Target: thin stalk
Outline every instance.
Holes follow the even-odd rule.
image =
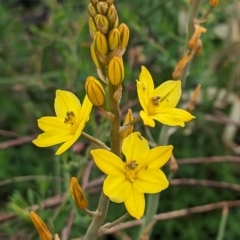
[[[110,148],[105,145],[106,144],[102,142],[96,138],[95,138],[88,134],[84,132],[83,131],[81,135],[90,141],[96,144],[100,147],[107,150],[111,150]]]
[[[227,221],[228,215],[228,207],[227,205],[223,208],[222,213],[222,215],[219,227],[217,236],[216,240],[222,240],[224,239],[224,235]]]
[[[112,152],[117,155],[120,156],[121,150],[120,151],[121,142],[119,130],[120,128],[120,115],[119,102],[114,99],[114,94],[117,89],[112,85],[109,82],[108,88],[109,86],[109,97],[110,109],[111,113],[115,116],[110,123],[110,132],[111,152]],[[97,238],[98,232],[101,226],[102,226],[106,216],[109,204],[109,199],[102,191],[98,206],[97,212],[101,212],[102,214],[103,215],[93,218],[93,219],[89,227],[85,236],[84,235],[84,240],[94,240]]]
[[[200,4],[202,0],[193,0],[190,6],[189,15],[188,23],[188,27],[186,39],[185,48],[184,52],[188,51],[187,50],[187,45],[189,40],[193,34],[194,32],[194,22],[197,18],[198,13]],[[186,78],[189,72],[189,70],[192,60],[185,66],[185,67],[182,72],[180,78],[181,82],[182,80],[182,85],[186,84],[185,83]]]
[[[141,239],[141,235],[145,232],[146,228],[150,225],[153,220],[154,222],[154,216],[157,212],[159,204],[160,197],[160,193],[156,193],[158,194],[152,194],[148,195],[148,199],[147,204],[144,221],[142,225],[141,229],[139,233],[138,239]],[[169,127],[165,125],[163,125],[159,136],[159,145],[165,145],[167,144],[169,139],[169,135],[168,133]],[[148,230],[148,236],[150,240],[151,238],[151,229]]]

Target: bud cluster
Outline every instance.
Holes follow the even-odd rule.
[[[120,85],[124,78],[124,67],[122,57],[125,51],[128,44],[129,38],[129,30],[126,24],[123,23],[119,25],[119,20],[117,11],[114,5],[114,0],[91,0],[91,2],[88,6],[89,20],[89,28],[90,34],[94,40],[91,46],[91,55],[99,76],[105,83],[108,83],[108,79],[112,85]]]

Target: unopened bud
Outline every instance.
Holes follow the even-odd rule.
[[[125,49],[127,47],[129,39],[129,29],[126,24],[123,23],[119,25],[118,29],[120,33],[120,37],[121,41],[120,49]]]
[[[98,30],[92,17],[90,17],[89,20],[89,31],[91,36],[94,37],[96,33]]]
[[[118,18],[117,10],[116,9],[114,5],[110,5],[112,6],[109,6],[107,13],[107,17],[111,26],[113,26],[118,27],[116,26],[115,25],[116,21]]]
[[[111,83],[111,84],[116,85],[120,85],[124,78],[124,70],[123,61],[121,57],[113,56],[110,60],[108,66],[108,78]]]
[[[96,8],[95,7],[91,2],[88,6],[88,12],[90,16],[94,18],[98,13]]]
[[[131,109],[128,109],[128,112],[126,116],[124,121],[124,125],[126,125],[133,120],[133,116],[132,111]],[[133,125],[129,126],[126,130],[122,132],[122,140],[124,139],[133,132]]]
[[[97,56],[99,61],[103,63],[105,63],[107,62],[106,55],[107,55],[109,51],[108,49],[108,45],[107,40],[104,34],[102,34],[99,30],[95,35],[94,40],[94,44]]]
[[[85,90],[87,94],[89,99],[93,105],[98,106],[98,107],[103,105],[105,102],[106,97],[104,89],[102,85],[95,77],[89,76],[86,80],[85,86]]]
[[[109,22],[106,16],[99,14],[98,13],[95,17],[95,22],[98,29],[100,31],[104,34],[106,34],[108,32],[109,26]]]
[[[97,55],[96,54],[95,47],[95,43],[92,43],[90,49],[92,58],[95,65],[98,69],[101,69],[102,68],[102,64],[101,63],[98,59]]]
[[[52,240],[52,235],[43,221],[34,211],[31,211],[30,213],[30,217],[35,226],[35,227],[37,230],[41,239],[44,240]]]
[[[215,7],[219,4],[219,0],[209,0],[209,4],[213,7]]]
[[[91,2],[94,6],[95,5],[100,1],[98,0],[91,0]]]
[[[108,4],[105,2],[100,2],[96,5],[97,7],[98,14],[99,12],[100,14],[105,15],[108,9]]]
[[[108,36],[108,41],[109,49],[112,51],[116,49],[120,46],[120,34],[118,29],[116,28],[115,28],[111,30]]]
[[[95,47],[98,52],[102,54],[106,54],[104,55],[108,54],[108,47],[107,40],[104,34],[103,34],[99,31],[98,31],[95,36],[94,40],[95,44]]]
[[[86,199],[79,184],[77,179],[74,177],[72,177],[70,183],[70,190],[73,200],[74,200],[77,207],[77,208],[81,209],[85,209],[87,207],[87,203],[88,204]]]
[[[106,2],[110,7],[114,2],[114,0],[106,0]]]

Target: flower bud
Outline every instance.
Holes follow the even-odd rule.
[[[89,15],[93,18],[98,14],[97,10],[94,5],[90,3],[88,6],[88,11]]]
[[[209,0],[209,4],[213,7],[215,7],[219,4],[219,0]]]
[[[116,28],[115,28],[111,30],[108,36],[108,41],[109,49],[112,51],[116,49],[120,46],[120,34],[118,29]]]
[[[128,112],[126,116],[124,121],[124,125],[126,125],[133,120],[132,110],[130,109],[128,109]],[[126,130],[122,132],[122,140],[132,133],[133,132],[133,128],[134,126],[132,125],[130,126],[126,129]]]
[[[95,65],[98,69],[101,69],[102,68],[102,64],[101,63],[98,59],[97,54],[96,56],[95,45],[96,44],[92,43],[90,49],[92,58]]]
[[[89,99],[93,105],[98,106],[98,107],[103,105],[105,101],[106,97],[104,89],[102,85],[95,77],[89,76],[86,80],[85,86],[85,90],[87,94]]]
[[[30,212],[30,217],[35,226],[35,227],[37,230],[41,239],[44,240],[52,240],[52,235],[45,224],[39,216],[33,211]]]
[[[98,30],[92,17],[90,17],[89,20],[89,31],[91,36],[94,37],[96,33]]]
[[[91,2],[94,6],[95,5],[100,1],[98,0],[91,0]]]
[[[94,40],[94,44],[97,57],[100,62],[105,63],[107,62],[106,55],[107,55],[109,51],[108,50],[108,45],[107,40],[104,34],[102,34],[99,30],[95,35]]]
[[[116,85],[120,85],[124,78],[124,70],[123,61],[121,57],[113,56],[110,60],[109,62],[107,72],[108,70],[108,78],[111,83],[111,84]]]
[[[81,209],[85,209],[87,207],[87,203],[88,204],[86,199],[79,184],[77,179],[74,177],[72,177],[70,183],[70,190],[73,200],[74,200],[77,207],[77,208]]]
[[[118,27],[116,26],[115,26],[116,20],[118,25],[118,20],[117,22],[118,16],[117,11],[114,5],[110,5],[112,6],[109,6],[107,13],[107,17],[111,26],[113,26]]]
[[[119,25],[118,29],[120,33],[120,37],[121,41],[120,49],[125,49],[127,47],[129,39],[129,29],[126,24],[123,23]]]
[[[100,31],[104,34],[106,34],[108,32],[109,26],[109,22],[106,16],[99,14],[98,13],[95,17],[95,22],[98,29]]]
[[[96,7],[97,5],[97,9],[98,13],[103,14],[101,15],[105,15],[108,9],[108,4],[105,2],[101,2],[97,3]]]
[[[114,2],[114,0],[106,0],[106,2],[110,7]]]
[[[95,45],[95,49],[101,54],[105,54],[104,55],[108,54],[108,47],[107,40],[104,34],[103,34],[99,31],[98,31],[95,36],[94,41]]]

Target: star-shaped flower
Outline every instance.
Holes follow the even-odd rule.
[[[92,150],[91,153],[96,164],[102,172],[104,172],[107,176],[104,182],[103,189],[104,193],[109,197],[111,201],[119,203],[124,202],[126,208],[130,215],[138,219],[140,219],[143,215],[145,207],[145,202],[144,193],[157,193],[167,188],[169,184],[165,174],[160,169],[169,159],[172,153],[173,146],[160,146],[150,150],[147,140],[141,136],[140,132],[134,132],[123,140],[122,149],[123,154],[125,155],[126,161],[122,161],[118,156],[109,151],[102,149]]]
[[[32,142],[39,147],[47,147],[63,143],[58,149],[55,154],[59,155],[71,147],[77,140],[81,134],[84,128],[86,123],[89,119],[89,116],[92,108],[92,104],[86,95],[82,107],[78,98],[72,93],[68,91],[58,90],[57,89],[54,107],[55,109],[56,117],[49,116],[38,119],[38,127],[45,132],[41,134]]]
[[[184,123],[189,121],[195,117],[188,112],[179,108],[175,108],[180,99],[181,93],[181,81],[179,80],[175,81],[171,80],[165,82],[156,88],[154,90],[154,84],[151,76],[148,70],[142,65],[141,72],[139,77],[139,81],[137,81],[137,87],[138,97],[143,110],[140,111],[140,115],[145,125],[152,127],[156,126],[155,125],[154,119],[164,124],[171,126],[176,126],[178,125],[183,127],[185,125]]]

